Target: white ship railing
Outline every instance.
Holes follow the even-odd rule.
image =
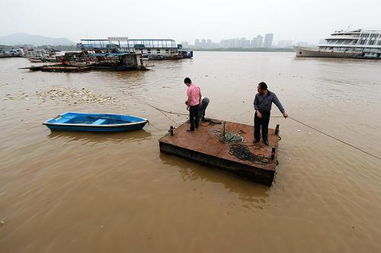
[[[381,49],[381,45],[358,45],[342,44],[319,44],[318,47],[334,47],[341,48],[339,47],[356,48],[368,48],[377,49]]]

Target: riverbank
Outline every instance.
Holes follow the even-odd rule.
[[[222,52],[295,52],[295,49],[293,48],[212,48],[208,49],[194,49],[194,51],[203,51]]]

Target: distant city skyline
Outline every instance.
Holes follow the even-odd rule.
[[[256,35],[251,39],[243,37],[237,38],[224,39],[219,41],[214,41],[208,38],[195,39],[193,43],[186,41],[180,41],[184,48],[197,48],[201,49],[222,48],[248,48],[246,49],[253,48],[291,48],[295,46],[312,46],[318,43],[312,43],[305,41],[280,40],[275,43],[274,39],[275,35],[272,33],[266,33],[264,34],[260,34]]]

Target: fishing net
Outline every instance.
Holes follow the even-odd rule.
[[[255,163],[269,163],[270,161],[271,160],[263,156],[253,154],[246,145],[238,144],[232,144],[230,147],[229,154],[241,160],[249,161]]]
[[[231,143],[238,142],[243,142],[244,140],[244,138],[238,134],[229,133],[225,133],[224,137],[223,135],[222,137],[222,141],[226,143],[227,142]]]
[[[225,134],[221,133],[224,132],[219,129],[213,129],[211,132],[212,134],[218,138],[220,142],[226,143],[230,143],[245,142],[245,138],[239,134],[237,133],[225,132]]]

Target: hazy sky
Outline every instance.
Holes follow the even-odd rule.
[[[107,0],[103,1],[91,0],[0,0],[0,36],[15,33],[22,32],[53,37],[65,37],[76,42],[81,38],[89,38],[115,36],[127,36],[131,38],[175,38],[177,42],[186,41],[193,43],[195,38],[207,38],[217,41],[223,39],[241,37],[251,38],[258,34],[273,32],[276,40],[291,40],[317,42],[335,30],[351,28],[376,29],[381,30],[381,7],[380,0],[263,0],[194,0],[188,1],[176,0]]]

